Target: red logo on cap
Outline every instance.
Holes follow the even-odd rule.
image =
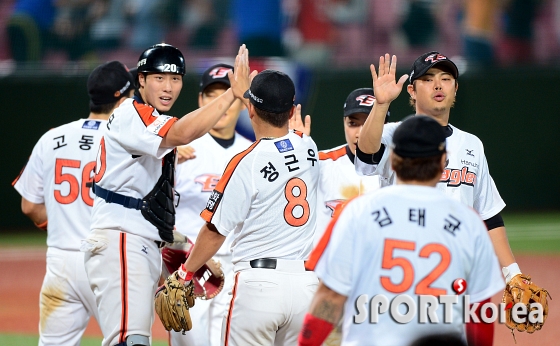
[[[359,105],[364,106],[373,106],[375,99],[375,97],[371,95],[361,95],[357,97],[356,96],[356,101],[360,101]]]
[[[219,78],[223,78],[227,76],[228,72],[232,70],[231,68],[222,67],[218,67],[209,72],[209,75],[213,77],[215,79]]]
[[[461,278],[460,278],[455,280],[454,280],[452,284],[452,288],[455,293],[460,295],[461,294],[466,291],[467,285],[467,281]]]
[[[447,60],[447,57],[440,54],[432,54],[425,58],[426,63],[427,62],[430,61],[433,63],[443,60]]]

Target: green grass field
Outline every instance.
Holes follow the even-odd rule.
[[[38,345],[38,336],[15,335],[13,334],[0,334],[0,345],[7,346],[32,346]],[[80,346],[99,346],[101,343],[101,338],[96,338],[84,337],[81,342]],[[169,344],[163,341],[154,341],[151,346],[166,346]]]
[[[503,215],[511,247],[515,254],[560,254],[560,213],[511,213]],[[33,246],[45,246],[46,233],[38,230],[31,230],[27,231],[13,232],[8,233],[6,232],[0,233],[0,251],[4,248],[12,247]],[[38,341],[38,336],[7,334],[0,334],[0,345],[13,346],[26,346],[37,345]],[[99,338],[83,338],[81,346],[100,345],[101,339]],[[159,341],[154,341],[153,346],[162,346],[167,345],[167,342]]]

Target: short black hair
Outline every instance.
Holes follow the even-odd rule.
[[[256,107],[253,107],[257,115],[260,118],[267,123],[275,127],[280,128],[286,125],[289,119],[290,115],[292,109],[285,112],[279,113],[275,113],[262,110]]]
[[[439,155],[427,157],[420,157],[414,158],[402,157],[392,152],[393,156],[391,162],[392,167],[399,179],[403,181],[414,181],[427,182],[442,174],[441,160],[443,153]]]
[[[102,114],[106,114],[108,113],[114,108],[118,101],[111,103],[107,104],[97,105],[93,104],[90,100],[89,107],[91,113]]]

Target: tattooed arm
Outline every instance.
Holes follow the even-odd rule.
[[[298,341],[300,346],[304,346],[321,345],[335,325],[337,325],[342,315],[344,307],[347,297],[339,294],[335,292],[322,283],[320,283],[309,310],[305,318],[303,327],[300,333]]]

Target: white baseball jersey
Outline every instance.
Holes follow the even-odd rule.
[[[97,150],[106,127],[107,122],[102,120],[94,120],[82,119],[55,128],[44,134],[36,144],[29,159],[20,176],[13,184],[22,197],[35,204],[45,204],[48,217],[47,246],[67,250],[80,250],[80,240],[85,238],[89,232],[91,208],[93,204],[93,194],[86,184],[92,181],[94,172]]]
[[[332,149],[319,152],[321,175],[318,189],[317,202],[318,200],[317,228],[315,238],[315,243],[319,240],[330,221],[336,209],[340,207],[342,203],[354,197],[380,188],[379,176],[361,176],[357,174],[354,165],[354,156],[350,151],[348,145],[342,145]]]
[[[200,217],[200,212],[204,209],[211,194],[218,182],[226,165],[232,157],[246,149],[253,143],[235,132],[234,142],[232,146],[225,148],[215,141],[209,133],[188,144],[195,149],[196,158],[177,165],[176,169],[175,190],[180,194],[180,200],[176,210],[176,230],[190,238],[194,243],[201,228],[206,222]],[[231,237],[228,237],[217,254],[230,254]]]
[[[291,131],[285,136],[273,139],[260,139],[230,161],[201,215],[208,222],[213,223],[219,232],[226,237],[232,231],[234,237],[232,245],[232,263],[262,258],[275,258],[291,260],[306,260],[311,250],[316,223],[316,198],[319,175],[319,165],[316,145],[311,138],[300,133]]]
[[[447,147],[448,162],[437,188],[452,198],[472,207],[479,213],[484,221],[496,215],[504,208],[505,204],[500,195],[490,174],[482,142],[476,136],[449,125],[452,133],[447,139],[446,143]],[[394,180],[394,173],[391,168],[388,149],[391,145],[394,132],[401,122],[385,124],[381,141],[387,148],[379,164],[371,165],[363,162],[357,157],[355,166],[358,173],[364,175],[379,174],[383,185]]]
[[[108,120],[106,133],[101,141],[97,161],[95,180],[96,184],[107,190],[135,198],[144,198],[152,189],[162,173],[162,157],[175,148],[160,148],[161,141],[177,118],[159,114],[155,108],[131,98],[124,101],[114,112]],[[115,203],[108,203],[96,195],[92,215],[91,229],[115,229],[134,234],[154,240],[161,240],[157,228],[145,219],[139,210],[129,209]]]
[[[406,345],[424,334],[449,332],[465,336],[463,318],[463,295],[470,295],[470,303],[484,301],[505,288],[497,259],[484,224],[478,215],[470,208],[446,196],[435,188],[424,186],[398,185],[381,189],[375,193],[358,197],[349,203],[335,219],[312,254],[308,265],[316,264],[315,271],[326,286],[338,293],[347,297],[343,325],[343,345]],[[439,323],[419,323],[419,311],[409,323],[399,324],[387,313],[379,315],[378,323],[370,323],[369,314],[364,323],[354,323],[357,297],[364,294],[368,296],[367,302],[376,295],[383,294],[390,303],[395,296],[403,294],[410,295],[418,305],[418,295],[442,296],[459,294],[459,303],[453,305],[452,323],[443,323],[443,305],[438,306],[436,312]],[[452,290],[452,284],[457,279],[465,279],[466,290],[457,293]],[[405,306],[400,306],[402,315],[406,312]],[[369,312],[369,306],[363,307]]]

